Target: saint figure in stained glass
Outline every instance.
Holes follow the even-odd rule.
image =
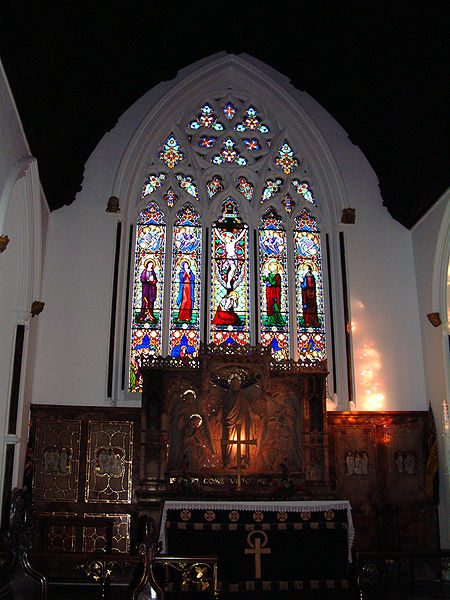
[[[141,273],[140,279],[142,285],[141,310],[137,318],[137,321],[148,321],[155,322],[156,318],[153,312],[154,310],[154,306],[157,295],[157,284],[158,282],[155,270],[155,262],[149,258],[144,264],[144,268]]]
[[[302,296],[303,314],[304,324],[308,327],[320,327],[317,310],[316,287],[316,281],[312,272],[312,268],[310,264],[305,264],[304,266],[305,272],[301,284]]]
[[[266,325],[285,325],[285,319],[281,314],[280,310],[281,302],[281,277],[279,272],[280,266],[278,262],[274,261],[269,263],[268,268],[269,273],[263,278],[266,286],[266,300],[267,312]]]
[[[195,289],[194,285],[195,279],[195,275],[191,269],[191,264],[189,260],[183,260],[181,264],[181,268],[179,272],[179,292],[177,300],[177,303],[179,307],[179,313],[177,319],[179,321],[190,321],[192,316],[192,309],[194,304],[195,294]]]

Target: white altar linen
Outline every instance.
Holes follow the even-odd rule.
[[[165,501],[161,520],[160,533],[159,538],[162,544],[162,548],[163,554],[167,552],[166,526],[168,510],[198,509],[201,510],[248,510],[298,512],[303,512],[305,511],[314,512],[330,510],[346,510],[348,528],[347,532],[348,540],[348,562],[352,563],[352,557],[351,550],[355,534],[351,512],[351,506],[349,501],[335,501],[331,500],[321,501],[266,501],[262,502],[250,501],[199,501],[182,500],[178,501]]]

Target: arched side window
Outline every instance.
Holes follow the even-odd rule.
[[[324,298],[320,237],[316,215],[320,214],[320,206],[313,194],[309,172],[301,148],[295,138],[257,102],[249,102],[243,94],[227,95],[219,92],[189,109],[152,142],[141,200],[152,195],[152,200],[141,214],[137,226],[130,352],[130,391],[141,391],[140,363],[144,356],[164,354],[177,358],[197,355],[201,341],[244,345],[257,342],[269,347],[275,360],[297,359],[315,361],[326,359]],[[164,247],[169,255],[164,262]]]

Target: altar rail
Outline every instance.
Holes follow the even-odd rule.
[[[218,586],[217,557],[213,556],[204,557],[200,556],[182,557],[159,555],[149,552],[141,553],[141,556],[115,553],[61,553],[33,552],[26,555],[25,564],[32,565],[33,572],[41,583],[40,589],[36,588],[27,592],[27,600],[58,600],[63,597],[67,600],[79,599],[82,593],[84,599],[114,600],[119,599],[141,600],[141,592],[147,584],[154,590],[157,600],[165,600],[165,590],[177,588],[181,591],[206,592],[205,598],[213,598],[217,600],[219,596]],[[0,598],[15,598],[15,580],[5,580],[0,587]],[[9,557],[8,553],[0,553],[0,563],[7,567]],[[176,573],[176,583],[169,583],[170,573]],[[21,575],[19,570],[14,576],[20,579]]]
[[[356,552],[354,565],[356,583],[361,600],[368,600],[374,593],[378,594],[396,586],[403,586],[408,583],[415,583],[416,581],[431,580],[435,581],[444,577],[448,578],[450,571],[450,548],[441,550],[392,551],[376,552]]]

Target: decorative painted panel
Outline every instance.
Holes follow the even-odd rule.
[[[210,307],[211,313],[210,340],[218,344],[225,342],[233,344],[238,343],[242,345],[250,342],[250,315],[249,302],[250,298],[249,281],[249,268],[248,229],[247,225],[243,224],[238,216],[236,203],[230,198],[224,204],[223,215],[218,222],[213,224],[212,233],[211,274],[211,288]]]
[[[131,422],[104,422],[90,421],[88,435],[88,451],[86,473],[86,488],[85,493],[87,502],[131,503],[132,470],[133,426]]]
[[[76,501],[78,494],[79,462],[81,421],[55,421],[38,419],[36,423],[36,436],[33,475],[33,495],[35,500],[71,502]]]
[[[297,346],[299,359],[322,360],[326,357],[322,265],[320,238],[316,220],[307,209],[303,209],[295,220],[294,239],[294,259],[297,313]]]
[[[286,233],[281,220],[273,209],[269,209],[262,218],[262,225],[259,230],[259,285],[261,340],[264,346],[270,346],[273,356],[278,360],[289,358],[289,323],[287,254]]]
[[[140,369],[142,359],[149,355],[161,355],[163,304],[165,233],[166,228],[163,214],[156,203],[150,202],[141,214],[137,226],[134,276],[132,314],[129,383],[129,391],[138,392],[142,391],[142,376]]]
[[[171,285],[170,331],[169,354],[174,357],[183,357],[188,354],[197,355],[200,341],[201,272],[201,246],[202,242],[201,227],[198,214],[190,204],[186,204],[178,214],[173,230]]]

